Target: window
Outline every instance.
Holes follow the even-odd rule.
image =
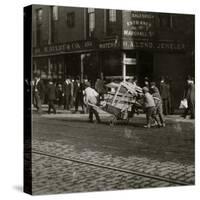
[[[73,28],[75,25],[75,13],[73,12],[69,12],[71,13],[67,13],[67,25],[69,28]]]
[[[43,11],[41,8],[39,9],[37,9],[36,12],[36,16],[37,24],[41,24],[42,23]]]
[[[51,35],[50,33],[51,40],[50,38],[51,43],[55,43],[56,41],[57,35],[56,26],[58,19],[58,6],[51,6]]]
[[[113,35],[117,33],[117,22],[116,24],[117,20],[117,14],[116,10],[110,9],[112,10],[107,10],[106,19],[107,35]]]
[[[36,10],[36,45],[39,46],[41,45],[41,27],[43,16],[43,10],[40,8]]]
[[[93,8],[88,8],[88,35],[89,37],[93,37],[94,36],[95,24],[95,9]]]
[[[116,22],[116,10],[111,10],[113,9],[109,10],[109,21],[112,22]]]
[[[52,17],[53,21],[57,21],[58,19],[58,6],[52,6]]]

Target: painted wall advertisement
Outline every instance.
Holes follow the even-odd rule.
[[[125,49],[145,49],[160,50],[177,51],[181,51],[185,50],[185,46],[184,42],[175,40],[162,40],[162,38],[157,39],[156,36],[156,30],[157,30],[155,22],[159,16],[159,13],[155,14],[155,13],[146,12],[131,11],[127,12],[123,12],[123,35],[122,48]]]
[[[128,37],[133,37],[146,38],[150,38],[154,36],[154,24],[155,22],[154,17],[155,17],[154,15],[150,13],[142,12],[131,11],[129,12],[124,13],[123,18],[124,23],[123,32],[123,36]]]

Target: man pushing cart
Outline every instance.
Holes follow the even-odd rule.
[[[97,103],[97,99],[98,93],[93,89],[88,86],[85,91],[85,96],[87,106],[88,104],[90,116],[89,117],[92,122],[92,118],[93,114],[94,113],[98,122],[100,122],[100,119],[97,110],[99,109],[104,111],[112,115],[112,117],[111,124],[112,124],[117,120],[125,120],[128,122],[130,117],[134,114],[133,111],[135,111],[134,106],[136,109],[142,107],[138,100],[138,97],[140,97],[142,93],[142,89],[135,84],[128,82],[124,81],[118,84],[114,83],[111,83],[107,85],[106,86],[110,88],[115,88],[115,92],[108,92],[105,96],[105,98],[103,102]]]

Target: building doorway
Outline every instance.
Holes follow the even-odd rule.
[[[143,82],[144,78],[147,77],[150,79],[148,80],[153,80],[154,78],[154,60],[153,53],[149,52],[141,51],[138,53],[138,66],[137,64],[138,71],[137,69],[140,82]]]

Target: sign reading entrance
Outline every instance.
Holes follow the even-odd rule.
[[[127,37],[131,37],[146,38],[150,38],[154,36],[154,31],[155,15],[152,13],[146,12],[133,11],[125,13],[127,15],[125,16],[124,17],[124,22],[123,35]]]

